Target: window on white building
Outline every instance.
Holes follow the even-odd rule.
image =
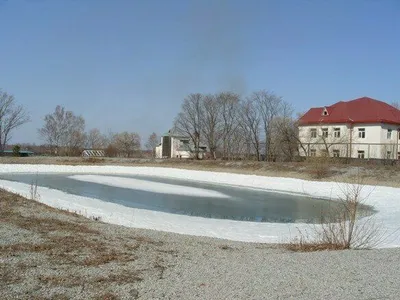
[[[315,157],[316,155],[316,149],[310,149],[310,156]]]
[[[392,137],[392,129],[388,129],[387,132],[387,139],[391,139]]]
[[[366,134],[365,133],[365,128],[359,128],[358,131],[358,137],[361,138],[365,138]]]
[[[398,160],[400,160],[400,152],[398,152]]]
[[[386,156],[387,159],[391,159],[391,151],[387,151]]]
[[[328,136],[328,128],[322,128],[322,137],[327,138]]]
[[[358,153],[358,158],[364,159],[365,157],[365,151],[359,150]]]
[[[340,128],[334,128],[334,137],[336,138],[340,138],[341,135]]]
[[[340,151],[338,150],[333,150],[333,157],[340,157]]]
[[[311,138],[316,138],[317,136],[317,130],[314,128],[313,127],[310,131]]]

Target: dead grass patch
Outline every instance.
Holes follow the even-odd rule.
[[[68,300],[71,298],[64,294],[55,294],[57,295],[52,295],[51,300]],[[48,297],[36,296],[31,296],[33,297],[29,299],[36,300],[49,300],[49,298]]]
[[[347,248],[342,244],[337,244],[318,242],[320,241],[310,242],[302,240],[295,240],[283,246],[286,249],[295,252],[310,252],[325,251],[329,251],[346,250]]]
[[[384,241],[386,237],[385,232],[381,230],[381,226],[374,221],[374,216],[364,211],[365,201],[373,191],[363,191],[365,188],[364,181],[364,177],[359,171],[352,183],[338,183],[338,187],[341,192],[337,200],[339,205],[336,209],[332,207],[322,215],[320,223],[311,225],[308,232],[304,230],[299,230],[299,237],[288,243],[285,247],[290,250],[306,252],[328,250],[361,249],[369,249],[377,246]]]
[[[11,254],[13,255],[18,252],[43,252],[51,250],[54,248],[54,245],[51,243],[34,244],[22,243],[16,243],[18,244],[4,245],[0,246],[0,251],[3,255],[6,254]]]
[[[108,292],[107,293],[100,295],[94,298],[96,300],[117,300],[119,299],[115,294]]]
[[[83,278],[76,276],[71,275],[65,276],[61,276],[51,275],[47,276],[41,275],[37,277],[37,278],[40,282],[51,286],[61,286],[71,288],[69,287],[81,286],[83,281]]]
[[[48,233],[54,231],[60,231],[74,233],[83,233],[96,234],[99,232],[88,227],[88,226],[72,222],[63,221],[58,219],[52,218],[39,218],[28,216],[30,217],[25,217],[20,215],[16,215],[9,220],[15,225],[21,228],[33,231],[40,233]]]
[[[92,279],[91,282],[104,284],[105,283],[114,283],[122,285],[123,284],[130,284],[139,282],[143,280],[139,273],[134,271],[126,271],[121,273],[115,274],[110,274],[106,276],[103,276]]]
[[[143,236],[136,236],[134,237],[133,238],[133,239],[139,242],[150,244],[158,246],[162,246],[163,244],[163,242],[159,241],[154,241],[153,239]]]
[[[102,265],[115,261],[120,263],[123,262],[128,262],[136,260],[137,258],[131,254],[123,252],[120,252],[113,250],[109,252],[92,253],[90,256],[83,260],[82,265],[87,266],[85,267]]]

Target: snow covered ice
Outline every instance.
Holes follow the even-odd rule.
[[[106,202],[96,199],[68,194],[58,190],[41,187],[37,187],[41,202],[50,206],[80,213],[87,216],[100,216],[102,221],[126,226],[151,229],[192,235],[212,237],[247,242],[277,243],[289,241],[297,235],[298,229],[302,230],[309,229],[309,225],[301,223],[263,223],[205,218],[182,215],[126,207],[118,204]],[[76,174],[71,178],[120,187],[126,187],[133,184],[145,191],[154,191],[172,194],[182,194],[182,192],[203,197],[219,197],[223,198],[227,196],[219,192],[197,188],[183,189],[179,186],[171,184],[157,183],[129,178],[119,178],[114,175],[144,175],[217,184],[231,185],[241,187],[262,189],[272,191],[287,193],[307,194],[313,197],[321,197],[335,200],[342,196],[343,187],[335,182],[319,182],[296,179],[200,171],[150,167],[96,166],[25,165],[3,164],[0,168],[0,173],[6,174],[15,173],[55,173]],[[376,221],[380,224],[388,237],[380,247],[400,247],[400,188],[365,186],[363,190],[364,196],[368,196],[365,203],[374,207],[377,212],[374,217]],[[0,187],[6,190],[17,193],[30,198],[30,185],[12,181],[0,180]]]

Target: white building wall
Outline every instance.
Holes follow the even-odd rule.
[[[299,138],[303,145],[309,153],[305,153],[301,146],[299,150],[301,156],[305,156],[309,155],[311,149],[316,149],[316,156],[321,156],[326,148],[325,144],[329,145],[328,146],[331,157],[333,154],[333,150],[339,150],[341,157],[348,157],[357,158],[360,151],[364,151],[364,158],[370,158],[385,159],[383,158],[397,159],[400,154],[399,135],[398,130],[399,126],[387,124],[356,124],[351,128],[349,124],[328,124],[324,125],[315,125],[299,126]],[[334,128],[340,128],[340,138],[334,136]],[[311,138],[311,129],[316,129],[317,133],[317,138]],[[328,128],[328,137],[322,137],[322,129]],[[359,136],[360,129],[365,129],[365,138]],[[388,129],[392,129],[392,134],[390,139],[386,138]],[[388,157],[388,151],[390,151],[390,157]],[[334,143],[338,143],[336,146]]]
[[[299,126],[299,139],[305,147],[309,153],[312,149],[316,150],[316,155],[321,156],[322,152],[326,150],[325,144],[327,144],[329,149],[330,154],[332,157],[332,150],[339,150],[341,156],[346,156],[347,148],[345,144],[349,143],[350,139],[350,132],[348,124],[327,124],[325,125],[315,125]],[[334,132],[335,127],[340,129],[340,137],[335,137]],[[324,129],[328,129],[328,136],[323,138],[322,134]],[[316,130],[316,137],[311,137],[311,132],[312,128]],[[300,148],[300,155],[305,157],[304,150]]]
[[[160,145],[156,147],[155,150],[155,157],[158,158],[162,158],[162,145]]]

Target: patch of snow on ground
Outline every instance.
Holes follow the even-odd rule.
[[[204,218],[180,215],[126,207],[121,205],[106,202],[96,199],[67,194],[61,191],[43,187],[39,187],[40,201],[51,206],[77,212],[87,216],[100,216],[103,221],[121,225],[187,234],[250,242],[276,243],[288,241],[297,235],[298,229],[303,230],[310,229],[309,225],[300,223],[291,224],[275,223],[262,223]],[[321,197],[335,199],[341,197],[344,186],[334,182],[322,182],[308,181],[290,178],[283,178],[201,171],[148,167],[96,166],[25,165],[5,165],[0,165],[0,173],[61,173],[111,175],[142,175],[199,181],[203,182],[286,192],[308,194],[313,197]],[[388,237],[380,247],[400,247],[400,188],[364,186],[363,193],[367,197],[366,204],[371,205],[378,211],[374,217],[376,222],[380,224]],[[4,189],[30,197],[30,185],[22,183],[0,180],[0,187]],[[113,184],[124,184],[123,181],[117,183],[117,179]]]
[[[170,184],[149,181],[130,178],[118,177],[110,176],[88,175],[74,175],[68,177],[75,180],[87,182],[96,183],[105,185],[138,190],[157,193],[177,195],[190,196],[204,197],[219,198],[231,198],[228,195],[215,191],[199,188]]]

